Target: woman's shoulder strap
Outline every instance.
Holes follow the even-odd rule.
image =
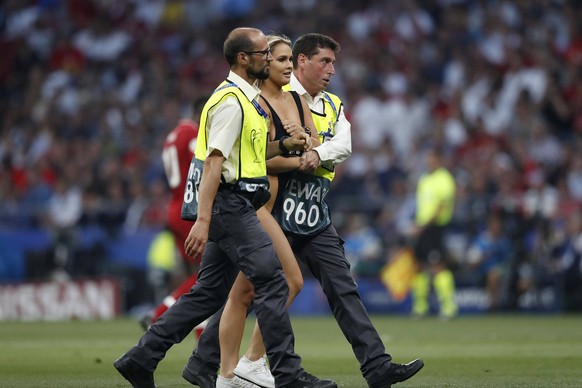
[[[304,114],[303,107],[299,94],[295,91],[290,91],[291,94],[297,106],[300,118],[301,124],[303,127],[305,124],[305,119]]]

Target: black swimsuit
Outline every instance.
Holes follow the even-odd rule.
[[[262,95],[261,97],[265,102],[269,108],[271,112],[271,114],[275,128],[275,140],[279,139],[283,136],[288,135],[284,128],[280,118],[276,112],[265,98]],[[294,91],[290,91],[297,106],[301,121],[301,125],[304,126],[304,116],[303,107],[299,95]],[[300,154],[295,154],[293,156],[297,156]]]
[[[265,98],[261,96],[267,105],[271,112],[272,119],[275,127],[275,141],[287,135],[280,118],[276,112]],[[305,125],[303,107],[298,93],[294,91],[290,91],[297,106],[300,118],[301,124],[303,126]],[[284,173],[277,174],[279,184],[279,188],[283,188],[285,187],[291,175],[292,171]],[[277,206],[281,206],[281,199],[283,190],[279,189],[277,195],[274,207],[274,213]],[[289,154],[284,157],[296,157],[301,155],[302,151],[291,151]]]

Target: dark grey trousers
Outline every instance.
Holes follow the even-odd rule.
[[[215,200],[209,234],[209,239],[202,261],[197,283],[188,293],[181,296],[140,339],[137,345],[128,351],[128,356],[148,370],[153,372],[171,346],[182,341],[195,327],[223,307],[231,287],[240,269],[254,286],[256,296],[255,301],[256,311],[272,371],[278,386],[293,382],[301,371],[301,359],[294,351],[294,338],[290,321],[286,307],[288,296],[288,289],[281,266],[274,251],[271,240],[259,223],[255,210],[244,196],[228,190],[220,189]]]
[[[295,255],[304,262],[320,283],[329,303],[330,307],[339,326],[350,344],[359,363],[362,374],[366,380],[376,369],[386,367],[392,359],[390,355],[386,353],[385,347],[378,333],[370,320],[367,312],[361,301],[356,284],[351,273],[349,263],[345,257],[343,242],[332,225],[331,226],[318,235],[311,237],[288,236]],[[220,352],[218,340],[218,325],[220,318],[217,313],[210,321],[203,333],[194,354],[198,361],[215,370],[219,368]]]

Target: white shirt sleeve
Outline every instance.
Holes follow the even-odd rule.
[[[335,134],[331,139],[327,139],[323,144],[314,148],[314,149],[318,154],[322,163],[329,163],[336,165],[347,159],[352,154],[351,139],[351,124],[345,116],[343,109],[341,109],[335,129]]]
[[[208,147],[207,156],[211,154],[214,149],[219,150],[225,158],[228,158],[234,146],[237,139],[239,138],[242,126],[242,109],[235,96],[229,96],[209,113],[209,117],[210,127],[208,133]]]

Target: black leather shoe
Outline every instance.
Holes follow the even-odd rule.
[[[182,377],[190,383],[194,385],[198,386],[202,388],[215,388],[216,384],[217,377],[217,373],[203,364],[198,361],[193,354],[189,359],[187,364],[182,372]]]
[[[154,382],[153,373],[148,371],[142,367],[125,354],[124,354],[114,362],[114,366],[123,377],[131,383],[134,388],[157,388]]]
[[[423,368],[424,364],[423,360],[419,359],[416,359],[406,364],[400,364],[391,362],[387,368],[378,373],[368,380],[368,384],[370,388],[390,388],[392,384],[404,381],[415,375],[419,370]]]
[[[337,384],[331,380],[326,380],[320,379],[304,371],[299,375],[297,379],[290,384],[284,386],[284,388],[337,388]]]

